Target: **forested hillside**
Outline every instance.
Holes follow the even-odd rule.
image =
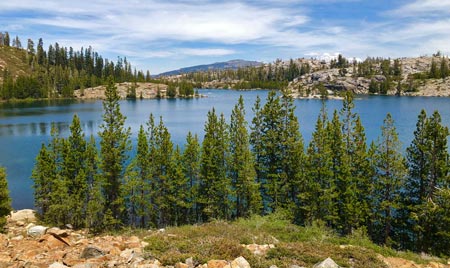
[[[142,82],[150,80],[150,73],[136,70],[127,59],[118,57],[117,61],[105,59],[90,47],[77,50],[71,47],[67,48],[57,43],[48,45],[48,48],[44,47],[44,42],[41,37],[36,43],[32,39],[22,42],[18,37],[12,38],[6,33],[0,33],[0,100],[34,98],[43,98],[72,97],[75,90],[87,88],[105,84],[107,76],[113,76],[116,82]]]
[[[398,140],[394,120],[389,113],[385,117],[377,142],[367,144],[364,128],[355,112],[352,94],[346,93],[341,109],[328,118],[325,104],[318,118],[311,142],[305,146],[300,130],[292,97],[285,91],[280,95],[273,91],[269,93],[264,106],[258,98],[253,107],[255,115],[248,130],[242,97],[235,106],[229,120],[212,110],[208,113],[205,124],[205,134],[202,141],[194,134],[188,133],[184,149],[174,145],[162,118],[156,119],[150,114],[147,124],[139,129],[135,150],[131,153],[130,129],[125,127],[125,117],[120,113],[117,91],[112,80],[106,90],[103,119],[98,142],[92,137],[87,141],[81,129],[78,117],[74,116],[70,137],[63,138],[54,130],[52,140],[41,148],[33,173],[36,206],[45,222],[57,225],[71,224],[77,228],[89,227],[94,232],[127,226],[142,227],[160,227],[208,222],[214,219],[232,220],[253,215],[281,213],[297,224],[307,226],[315,225],[326,226],[341,235],[348,235],[357,231],[368,235],[374,242],[396,248],[447,256],[450,248],[450,220],[449,157],[447,145],[449,129],[442,125],[439,113],[426,115],[424,111],[419,115],[414,137],[405,154]]]

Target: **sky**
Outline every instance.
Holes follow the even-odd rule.
[[[118,56],[125,57],[138,69],[149,70],[153,74],[189,66],[238,59],[272,62],[277,59],[302,58],[328,58],[340,53],[348,58],[385,57],[412,57],[432,54],[438,51],[450,55],[450,0],[259,0],[226,1],[198,0],[178,0],[174,1],[152,0],[1,0],[0,5],[0,32],[8,31],[12,37],[18,36],[25,47],[28,37],[36,43],[39,38],[43,38],[45,48],[56,42],[61,46],[77,49],[90,47],[104,57],[115,60]]]

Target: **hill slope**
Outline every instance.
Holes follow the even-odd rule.
[[[31,69],[27,63],[26,54],[25,50],[14,48],[15,47],[0,46],[0,73],[1,71],[0,80],[1,82],[3,78],[3,72],[6,67],[8,71],[13,77],[17,77],[19,75],[24,75],[31,74]]]
[[[234,60],[232,60],[224,62],[218,62],[210,64],[199,65],[188,67],[183,68],[176,70],[165,72],[158,75],[159,76],[167,76],[176,75],[195,72],[201,72],[211,70],[218,70],[233,69],[233,70],[244,67],[255,67],[259,66],[263,64],[262,62],[253,61],[249,61],[238,59]]]

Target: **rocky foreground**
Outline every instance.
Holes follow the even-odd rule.
[[[174,263],[173,266],[164,266],[156,259],[151,256],[151,250],[146,242],[141,240],[139,236],[115,235],[90,236],[86,231],[76,231],[67,226],[63,229],[38,225],[33,210],[23,210],[12,213],[8,218],[7,233],[0,235],[0,268],[7,267],[27,267],[31,268],[42,267],[60,268],[69,267],[91,267],[118,267],[179,268],[252,268],[244,257],[238,257],[233,260],[211,260],[205,263],[199,263],[191,257],[182,262]],[[380,255],[379,258],[384,262],[386,267],[399,268],[445,268],[450,266],[441,263],[433,262],[423,265],[419,265],[413,262],[399,258],[386,258]],[[277,246],[272,244],[266,245],[249,244],[251,245],[241,245],[255,255],[263,256],[267,251]],[[316,268],[335,268],[339,267],[330,257],[312,266]],[[152,232],[162,233],[164,229],[148,231],[150,236]],[[295,264],[285,268],[302,268]],[[270,268],[277,268],[273,264]]]

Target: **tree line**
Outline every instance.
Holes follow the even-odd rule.
[[[0,99],[6,100],[11,99],[40,98],[73,97],[74,90],[87,88],[105,84],[109,76],[113,76],[116,82],[149,82],[151,78],[149,71],[145,73],[132,67],[129,61],[125,58],[118,57],[116,61],[105,59],[90,47],[76,50],[71,47],[67,48],[60,45],[58,43],[50,44],[46,51],[41,37],[38,41],[36,46],[32,39],[27,40],[26,47],[22,47],[20,40],[17,36],[11,47],[9,33],[0,33],[0,49],[9,49],[7,53],[13,53],[25,63],[24,70],[25,74],[15,74],[10,71],[7,66],[2,70],[2,84],[0,88]]]
[[[304,144],[297,118],[294,114],[295,106],[292,98],[286,93],[269,92],[264,105],[258,97],[253,107],[254,118],[249,126],[245,119],[244,102],[242,96],[233,109],[229,120],[212,109],[207,113],[202,143],[196,134],[188,133],[183,150],[172,143],[170,134],[162,119],[157,120],[150,114],[147,124],[140,126],[133,155],[129,128],[125,128],[125,117],[121,114],[115,85],[110,79],[106,92],[103,120],[99,133],[99,146],[93,137],[86,139],[81,129],[79,119],[75,114],[68,138],[62,138],[54,130],[52,140],[40,149],[32,175],[35,192],[35,204],[45,222],[58,225],[71,224],[77,228],[89,228],[95,232],[124,226],[149,227],[202,223],[215,219],[231,220],[256,214],[265,215],[276,212],[285,213],[296,223],[302,225],[322,224],[343,235],[350,234],[356,230],[363,230],[374,242],[398,248],[446,255],[450,247],[450,201],[448,152],[447,148],[448,128],[442,125],[439,113],[435,112],[429,117],[423,110],[419,115],[414,137],[405,154],[402,150],[392,116],[387,113],[378,139],[368,145],[360,116],[353,111],[354,105],[352,94],[346,93],[342,108],[329,118],[324,101],[310,144]]]

